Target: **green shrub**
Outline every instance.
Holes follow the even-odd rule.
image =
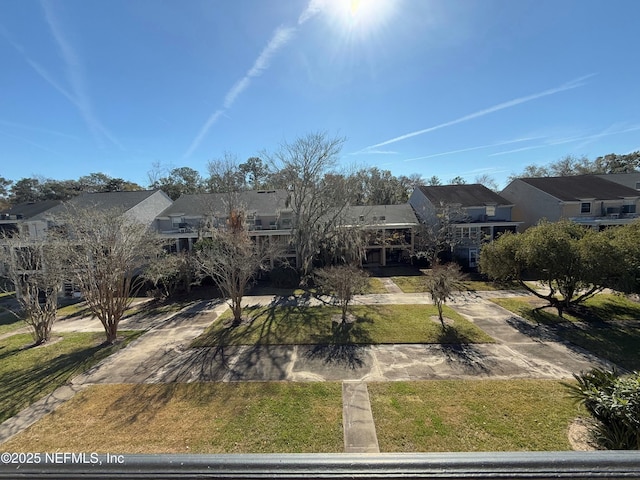
[[[628,375],[621,376],[615,371],[608,371],[597,368],[574,376],[578,384],[566,384],[571,396],[584,405],[591,415],[598,421],[595,433],[597,439],[602,446],[608,449],[621,450],[635,450],[640,449],[640,372],[634,372]]]

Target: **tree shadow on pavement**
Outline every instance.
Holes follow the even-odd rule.
[[[358,317],[354,322],[348,323],[340,323],[332,322],[331,334],[318,339],[318,343],[313,346],[306,354],[307,359],[322,359],[325,364],[340,366],[344,366],[353,370],[364,366],[363,354],[368,345],[373,342],[367,330],[362,327],[362,323],[369,323],[373,321],[367,317]]]
[[[512,316],[507,319],[506,323],[519,332],[529,337],[533,340],[540,342],[556,342],[560,340],[557,329],[549,325],[541,323],[533,323],[520,317]]]
[[[452,366],[456,366],[461,368],[464,374],[470,375],[471,374],[477,375],[490,374],[491,370],[487,365],[487,358],[471,344],[442,344],[441,348],[446,362]]]

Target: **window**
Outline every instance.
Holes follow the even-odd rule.
[[[636,205],[634,204],[626,204],[628,205],[623,205],[622,209],[622,213],[625,214],[637,213],[636,212]]]
[[[591,211],[591,203],[589,202],[582,202],[581,205],[581,213],[583,214],[592,212]]]

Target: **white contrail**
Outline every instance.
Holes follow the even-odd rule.
[[[201,128],[198,134],[188,149],[183,156],[182,159],[188,158],[198,147],[203,139],[206,135],[211,127],[218,119],[218,118],[224,114],[224,110],[220,109],[211,115],[205,124]]]
[[[28,125],[0,119],[0,126],[2,126],[26,130],[48,134],[58,136],[75,140],[80,140],[80,138],[74,135],[69,134],[46,128],[39,127]]]
[[[489,144],[461,149],[438,153],[425,156],[418,157],[402,160],[405,162],[409,162],[413,161],[426,159],[458,153],[460,153],[488,148],[505,145],[522,142],[543,138],[544,137],[524,137],[526,138],[521,138]]]
[[[54,13],[48,2],[41,2],[45,18],[53,38],[59,49],[67,70],[72,93],[68,92],[57,84],[46,71],[30,60],[30,65],[46,80],[73,103],[77,108],[98,142],[102,142],[102,136],[120,148],[124,149],[121,143],[102,124],[95,113],[88,93],[81,63],[74,49],[65,37]]]
[[[187,158],[198,148],[212,126],[228,109],[230,109],[237,99],[250,85],[252,79],[259,76],[270,67],[272,59],[276,53],[291,41],[297,31],[297,27],[289,27],[279,26],[273,33],[270,40],[256,59],[251,67],[244,76],[234,83],[225,95],[222,107],[215,111],[209,118],[201,128],[198,134],[182,157],[183,160]],[[298,25],[301,25],[317,14],[324,8],[325,0],[310,0],[306,8],[300,16],[298,20]]]
[[[537,93],[507,101],[479,111],[466,115],[457,119],[434,126],[402,135],[364,148],[360,152],[394,143],[423,134],[454,125],[487,115],[495,112],[509,108],[534,100],[565,91],[577,88],[585,85],[584,81],[596,74],[589,74],[567,82],[560,86],[542,91]]]
[[[573,137],[555,140],[541,145],[537,145],[506,151],[495,153],[488,156],[499,156],[528,150],[544,148],[546,147],[582,141],[591,141],[596,139],[614,135],[636,131],[640,130],[640,125],[630,127],[616,131],[609,131],[605,133],[600,133],[592,135]]]
[[[306,8],[300,16],[298,20],[298,25],[302,25],[325,9],[327,4],[327,0],[310,0]]]
[[[243,78],[236,82],[226,95],[223,106],[226,109],[230,108],[237,98],[249,85],[252,78],[259,76],[269,67],[272,58],[277,52],[281,48],[289,42],[295,32],[295,28],[290,28],[278,27],[273,34],[271,39],[267,45],[263,50],[254,63],[251,69],[247,72]]]

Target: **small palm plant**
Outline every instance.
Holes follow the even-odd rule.
[[[597,421],[595,432],[596,439],[604,448],[616,450],[635,450],[640,449],[640,372],[634,372],[628,375],[621,376],[615,370],[611,371],[596,368],[575,376],[576,384],[565,384],[573,398],[578,402],[584,405],[587,410]]]

